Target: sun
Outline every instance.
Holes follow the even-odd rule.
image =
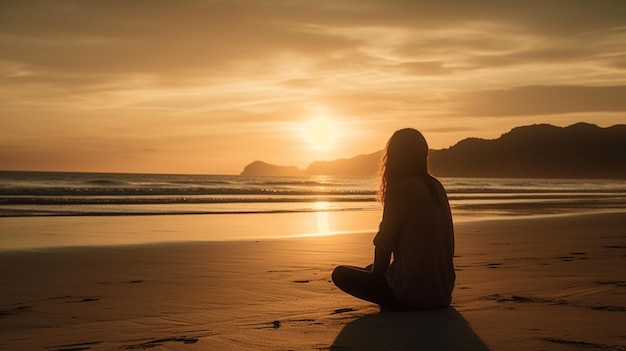
[[[329,116],[315,116],[304,123],[304,134],[311,147],[316,150],[328,150],[332,148],[338,131],[336,124]]]

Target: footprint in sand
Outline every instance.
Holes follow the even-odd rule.
[[[626,311],[626,308],[621,306],[608,306],[602,305],[604,306],[599,306],[591,307],[591,309],[601,311],[621,312],[622,312]]]
[[[101,299],[97,298],[84,298],[82,299],[70,301],[65,301],[65,303],[75,303],[92,302],[98,301]]]
[[[332,312],[331,311],[331,315],[344,313],[348,312],[352,312],[356,311],[355,309],[351,308],[339,308],[341,309],[337,309]]]
[[[559,301],[537,297],[517,295],[511,295],[510,297],[504,296],[500,294],[491,295],[484,297],[488,300],[493,300],[499,303],[515,302],[520,303],[541,303],[560,304],[564,304],[564,301]]]
[[[626,282],[624,281],[595,281],[595,283],[602,285],[613,285],[617,287],[626,287]]]
[[[169,338],[164,338],[151,340],[143,343],[130,345],[123,348],[129,350],[144,349],[148,349],[163,345],[165,343],[173,342],[177,342],[185,344],[193,344],[197,342],[200,338],[186,337],[173,337]]]
[[[615,249],[626,249],[626,245],[607,245],[603,246],[604,248]]]
[[[485,266],[488,268],[501,268],[499,267],[503,264],[499,263],[487,263]]]
[[[618,345],[612,345],[600,344],[582,341],[567,340],[565,339],[550,337],[541,338],[541,340],[552,343],[571,346],[580,348],[602,350],[624,350],[624,348]]]
[[[571,252],[570,254],[576,257],[576,259],[581,260],[586,260],[589,258],[584,256],[588,254],[585,252]]]
[[[91,347],[102,343],[104,341],[93,341],[95,342],[90,342],[80,343],[61,345],[51,346],[46,347],[46,349],[54,349],[54,351],[76,351],[89,350]]]
[[[0,319],[8,317],[8,316],[23,312],[29,311],[31,310],[31,306],[20,306],[7,310],[0,310]]]

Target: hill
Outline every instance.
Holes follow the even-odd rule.
[[[377,173],[383,153],[383,151],[379,151],[371,154],[361,155],[348,159],[340,159],[333,161],[318,161],[314,162],[307,167],[306,172],[309,175],[329,175],[329,174],[341,176],[368,175],[373,175]]]
[[[566,178],[626,178],[626,125],[618,125],[606,128],[601,128],[593,124],[579,123],[564,128],[543,124],[515,128],[509,132],[494,140],[487,140],[471,138],[460,142],[448,149],[434,151],[431,155],[430,168],[432,173],[440,176],[465,177]]]
[[[260,161],[254,161],[246,166],[240,175],[247,176],[307,176],[306,172],[294,166],[279,166],[270,164]]]
[[[466,139],[447,149],[431,150],[430,169],[435,176],[454,177],[553,178],[626,178],[626,125],[616,125],[605,129],[592,124],[578,123],[567,127],[560,127],[544,124],[517,127],[493,140],[473,138]],[[305,171],[294,167],[275,166],[256,161],[246,167],[241,175],[314,175],[367,176],[376,174],[383,151],[379,151],[371,154],[361,155],[348,159],[313,162]],[[259,163],[265,165],[260,168]]]

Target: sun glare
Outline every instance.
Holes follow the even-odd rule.
[[[338,131],[335,123],[330,117],[324,116],[316,116],[304,123],[304,133],[307,140],[311,147],[316,150],[328,150],[332,148],[335,139]]]

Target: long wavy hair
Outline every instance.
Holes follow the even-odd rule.
[[[417,177],[423,180],[428,187],[432,199],[435,204],[439,205],[439,201],[436,190],[434,178],[429,174],[428,163],[429,147],[423,135],[417,130],[410,128],[406,128],[397,131],[392,135],[387,144],[385,153],[382,160],[380,171],[381,179],[378,196],[379,200],[384,204],[386,197],[387,189],[389,184],[401,179],[412,177]]]

